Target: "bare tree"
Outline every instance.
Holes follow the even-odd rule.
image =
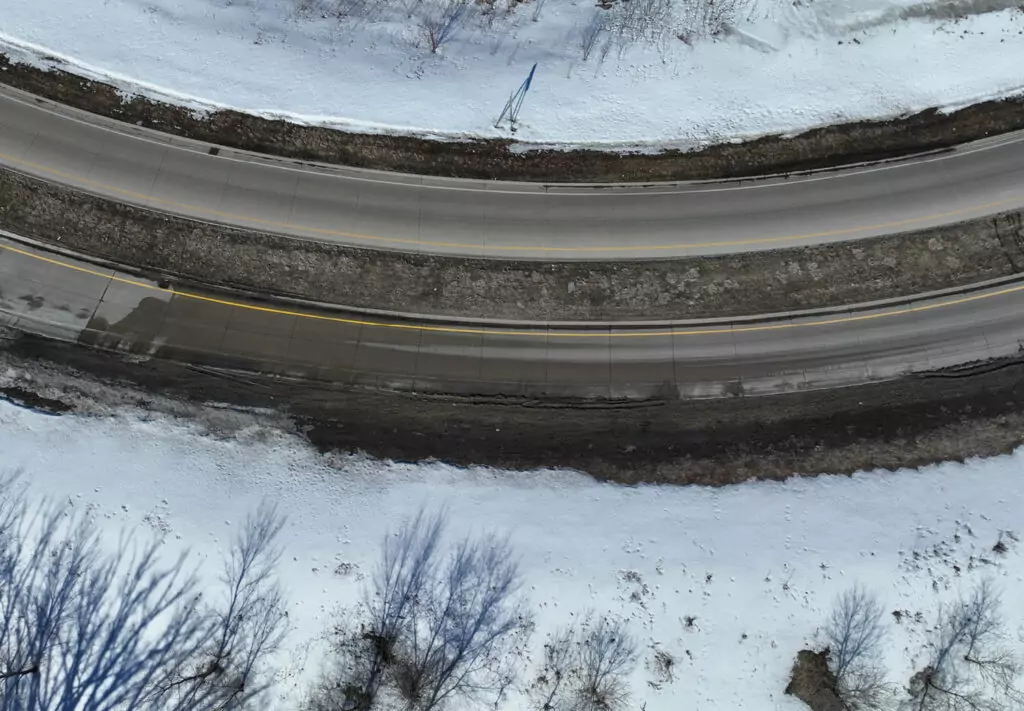
[[[557,632],[549,638],[544,650],[544,661],[539,674],[532,687],[533,705],[540,711],[616,711],[627,706],[629,698],[628,677],[634,672],[638,659],[637,646],[624,621],[606,616],[596,617],[591,611],[576,625]]]
[[[883,615],[882,607],[876,597],[870,595],[861,587],[855,586],[838,597],[824,632],[830,651],[832,671],[839,678],[843,678],[854,664],[860,661],[877,655],[884,636],[884,632],[881,622]]]
[[[628,47],[637,42],[659,43],[671,32],[673,24],[673,13],[672,0],[627,0],[618,2],[611,7],[609,25],[620,53],[624,52]]]
[[[213,615],[201,602],[196,575],[184,572],[185,554],[164,567],[159,561],[159,541],[133,547],[125,537],[115,552],[103,551],[99,534],[85,514],[46,502],[32,507],[14,476],[0,481],[0,709],[39,711],[62,709],[112,710],[119,709],[213,708],[209,706],[179,705],[159,692],[172,682],[175,672],[204,654]],[[255,668],[267,650],[265,646],[250,653],[250,671]],[[236,618],[247,618],[253,609],[238,605]]]
[[[310,705],[316,709],[353,709],[363,711],[376,708],[384,690],[399,695],[408,708],[426,711],[439,708],[456,697],[501,696],[515,677],[515,663],[532,629],[532,622],[520,595],[520,573],[509,542],[490,534],[457,542],[446,557],[440,549],[445,517],[443,513],[429,515],[422,511],[385,540],[382,558],[364,605],[365,620],[357,633],[343,632],[338,641],[336,666],[311,694]]]
[[[505,682],[501,677],[502,663],[510,650],[505,643],[517,641],[530,619],[521,601],[515,599],[519,589],[519,572],[509,543],[490,534],[477,540],[465,539],[458,543],[437,580],[413,606],[396,652],[395,677],[398,689],[409,704],[425,710],[437,708],[452,696],[474,692],[498,692]]]
[[[677,16],[677,36],[683,41],[691,45],[699,40],[724,34],[731,28],[750,17],[755,5],[753,0],[689,0],[681,5],[681,9]]]
[[[381,558],[375,570],[372,583],[365,593],[358,630],[341,623],[336,631],[334,663],[313,690],[308,701],[311,708],[326,711],[332,709],[367,711],[373,708],[394,664],[396,647],[404,633],[411,609],[423,596],[437,575],[438,551],[444,527],[444,515],[442,511],[429,516],[421,509],[415,517],[404,522],[395,533],[389,533],[383,541]]]
[[[364,694],[371,700],[375,698],[381,684],[383,675],[395,663],[395,649],[407,632],[407,624],[413,608],[427,593],[437,576],[437,555],[444,524],[444,513],[437,513],[428,517],[422,509],[411,522],[404,523],[395,537],[385,537],[382,558],[375,577],[372,597],[368,599],[370,615],[369,639],[373,646],[370,667]]]
[[[881,648],[885,633],[882,623],[884,612],[878,599],[859,586],[855,586],[840,595],[836,601],[825,629],[825,636],[829,651],[829,666],[836,679],[837,692],[850,709],[879,709],[892,688],[885,682],[885,671],[879,663]]]
[[[991,582],[987,580],[976,586],[969,598],[963,598],[941,610],[938,622],[933,632],[926,666],[911,678],[905,707],[914,711],[994,711],[998,709],[1019,708],[1024,701],[1024,697],[1016,687],[1021,668],[1019,660],[1005,644],[999,597]]]
[[[585,630],[581,640],[581,681],[577,708],[581,711],[595,711],[622,708],[628,699],[627,677],[632,673],[637,661],[637,650],[635,640],[627,631],[625,622],[618,619],[613,620],[603,615]]]
[[[587,61],[591,55],[599,39],[606,29],[604,12],[599,9],[594,9],[585,24],[579,28],[577,38],[578,44],[582,54],[583,61]]]
[[[2,708],[15,708],[19,705],[37,704],[42,694],[42,672],[59,640],[60,633],[73,614],[76,581],[93,565],[97,557],[95,532],[83,518],[69,524],[56,506],[42,506],[32,512],[16,476],[6,476],[0,483],[0,699]]]
[[[539,673],[533,684],[534,707],[540,711],[560,711],[567,703],[566,699],[574,696],[574,690],[578,688],[580,671],[578,650],[576,646],[578,631],[577,627],[565,627],[550,635],[543,649],[543,659]]]
[[[0,665],[0,708],[37,710],[74,708],[109,709],[140,707],[148,691],[176,662],[195,653],[201,642],[202,620],[194,612],[197,595],[195,576],[183,574],[183,557],[167,568],[158,566],[157,543],[133,550],[124,539],[115,554],[102,553],[98,533],[84,514],[68,512],[49,502],[30,507],[24,488],[11,476],[0,483],[0,555],[3,561],[0,572]]]
[[[469,0],[433,0],[424,3],[419,21],[422,32],[431,53],[435,53],[455,36],[469,18],[476,6]]]
[[[275,542],[285,522],[274,505],[264,502],[255,512],[249,515],[244,526],[234,539],[230,554],[225,561],[221,579],[226,591],[223,607],[212,606],[208,611],[206,628],[203,633],[204,643],[194,658],[176,671],[155,695],[166,707],[183,710],[242,708],[264,693],[270,684],[267,677],[261,674],[264,660],[279,649],[287,630],[284,594],[274,575],[281,555]]]

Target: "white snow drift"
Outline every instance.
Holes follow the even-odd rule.
[[[493,125],[508,98],[537,62],[537,75],[522,110],[518,139],[533,143],[686,147],[849,120],[894,116],[935,106],[952,107],[1024,91],[1024,13],[1011,0],[962,0],[928,3],[905,0],[720,0],[710,6],[697,0],[629,0],[644,10],[622,19],[623,2],[603,11],[588,0],[494,0],[490,12],[474,2],[435,54],[430,52],[426,29],[451,0],[104,0],[6,0],[0,19],[0,48],[16,59],[64,68],[138,92],[201,109],[232,107],[251,113],[365,131],[390,131],[444,137],[508,135],[508,128]],[[599,19],[608,27],[593,37],[586,61],[583,48]]]
[[[317,672],[333,609],[358,600],[363,576],[372,569],[383,534],[422,505],[450,507],[452,534],[489,530],[507,531],[522,560],[526,586],[539,622],[534,647],[543,642],[544,634],[586,608],[627,617],[647,660],[658,646],[678,659],[676,681],[654,688],[642,662],[633,677],[634,708],[668,711],[684,708],[742,710],[801,709],[803,704],[782,694],[796,651],[815,642],[836,595],[857,583],[878,594],[885,609],[886,659],[890,680],[902,688],[923,661],[917,655],[939,605],[988,577],[1003,593],[1009,636],[1019,635],[1024,616],[1016,601],[1024,590],[1024,566],[1009,531],[1020,528],[1024,454],[896,473],[878,472],[711,489],[599,484],[582,475],[566,471],[507,472],[480,468],[463,470],[440,464],[396,465],[359,456],[320,456],[301,440],[274,427],[272,416],[205,410],[187,420],[122,408],[109,414],[46,416],[0,402],[0,450],[4,469],[21,468],[33,491],[92,508],[113,541],[122,526],[140,527],[140,535],[161,535],[168,556],[186,546],[216,564],[236,526],[265,497],[279,503],[288,520],[282,539],[291,624],[276,694],[281,708],[291,708]],[[526,709],[522,697],[513,695],[509,709]],[[1011,545],[1005,554],[992,551],[999,539]]]

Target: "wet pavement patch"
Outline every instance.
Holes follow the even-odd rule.
[[[40,308],[44,305],[44,298],[40,296],[30,295],[25,295],[18,297],[20,300],[25,302],[29,310],[36,310]]]

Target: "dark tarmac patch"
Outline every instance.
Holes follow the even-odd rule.
[[[44,297],[33,295],[23,295],[17,298],[26,303],[26,306],[31,312],[40,308],[44,305]]]

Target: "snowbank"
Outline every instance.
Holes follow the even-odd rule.
[[[60,66],[123,88],[202,110],[229,107],[260,115],[369,132],[395,132],[447,138],[508,135],[508,128],[493,125],[508,98],[537,62],[537,75],[522,110],[518,139],[539,145],[588,144],[609,148],[664,146],[688,147],[845,121],[896,116],[934,106],[955,106],[1024,92],[1024,13],[1008,0],[960,0],[950,3],[915,3],[904,0],[721,0],[734,5],[733,31],[715,38],[692,38],[681,30],[695,6],[674,0],[668,23],[643,30],[649,40],[602,48],[611,33],[602,34],[585,62],[580,39],[595,13],[603,12],[584,0],[529,0],[512,10],[474,16],[434,55],[425,45],[422,30],[397,1],[343,0],[111,0],[101,3],[76,0],[6,0],[0,22],[0,49],[18,60]],[[349,9],[347,19],[323,15],[340,4]],[[422,8],[443,0],[423,0]]]

